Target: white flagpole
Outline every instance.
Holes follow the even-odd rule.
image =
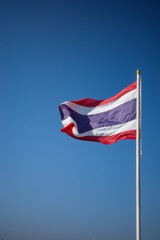
[[[140,105],[141,99],[140,101],[141,96],[140,89],[140,80],[141,82],[140,75],[140,71],[138,68],[137,73],[137,105],[136,109],[137,115],[137,122],[136,139],[136,240],[141,240],[141,214],[140,197],[140,113]]]

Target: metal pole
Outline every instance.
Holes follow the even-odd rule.
[[[137,73],[137,106],[136,110],[137,114],[137,122],[136,139],[136,240],[141,240],[141,217],[140,194],[140,96],[140,71],[138,68]]]

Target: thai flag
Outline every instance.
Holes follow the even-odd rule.
[[[100,142],[104,144],[111,144],[123,139],[136,139],[136,109],[137,87],[137,82],[135,82],[123,90],[115,96],[109,99],[103,100],[95,100],[88,98],[83,99],[76,101],[67,101],[63,103],[58,107],[60,112],[61,116],[62,123],[64,127],[61,131],[66,133],[70,136],[77,139],[82,140]]]

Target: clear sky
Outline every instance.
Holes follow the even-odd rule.
[[[142,240],[160,240],[160,151],[159,125],[160,111],[160,3],[156,0],[145,1],[59,0],[31,0],[14,1],[0,0],[0,7],[0,239],[11,240],[78,240],[91,240],[92,236],[97,240],[135,240],[135,140],[123,140],[111,145],[76,140],[59,131],[62,127],[59,111],[55,108],[61,103],[67,100],[76,100],[87,97],[100,100],[112,97],[136,80],[136,72],[139,67],[142,73],[142,134],[143,156],[141,160],[142,234]]]

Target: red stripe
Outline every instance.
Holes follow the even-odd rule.
[[[124,89],[119,93],[113,97],[110,98],[105,100],[96,100],[88,98],[83,99],[75,101],[70,101],[73,103],[80,104],[78,105],[89,107],[94,107],[103,105],[113,101],[119,98],[125,94],[135,89],[136,89],[137,85],[137,82],[132,83],[131,85]]]
[[[110,136],[89,136],[81,137],[77,137],[74,135],[73,134],[72,130],[74,126],[74,124],[72,123],[62,129],[61,130],[61,131],[66,133],[70,136],[76,139],[87,141],[91,141],[98,142],[105,144],[111,144],[116,142],[120,140],[129,139],[136,139],[136,130],[132,130],[124,132]]]

